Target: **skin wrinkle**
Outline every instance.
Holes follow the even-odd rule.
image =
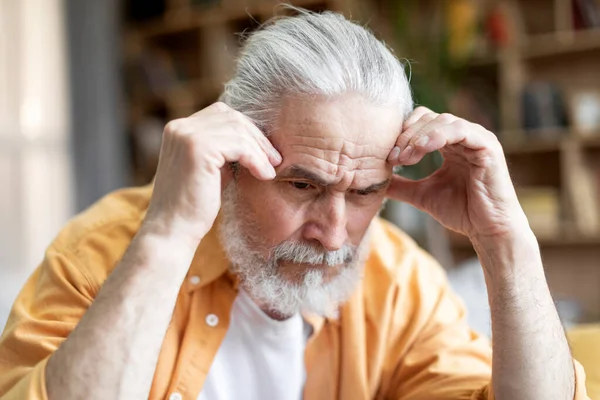
[[[289,248],[284,253],[302,260],[308,249],[312,249],[314,257],[335,260],[350,249],[360,248],[372,219],[380,211],[392,174],[392,165],[386,161],[402,126],[402,114],[397,110],[368,104],[355,95],[332,100],[287,102],[281,111],[281,119],[269,137],[273,145],[281,154],[284,160],[275,168],[277,175],[273,181],[256,180],[246,169],[241,169],[229,194],[222,199],[223,223],[223,244],[233,264],[232,269],[242,277],[242,284],[267,313],[274,312],[279,318],[301,309],[323,314],[345,297],[360,268],[356,263],[344,263],[326,268],[287,260],[280,263],[272,259],[275,249]],[[238,213],[238,225],[234,225],[235,204],[243,204]],[[316,286],[321,280],[330,286],[320,288]],[[309,184],[299,190],[295,183]]]
[[[283,180],[288,179],[290,180],[295,179],[300,179],[305,180],[316,186],[329,187],[336,184],[335,182],[330,182],[326,179],[324,179],[317,173],[312,172],[312,171],[297,165],[292,165],[279,174],[279,179]],[[355,191],[369,193],[385,189],[389,186],[391,179],[386,179],[384,181],[367,186],[354,189]]]
[[[381,170],[381,169],[374,166],[366,168],[360,165],[349,167],[340,162],[338,164],[314,157],[318,159],[318,164],[326,164],[330,168],[322,167],[318,169],[325,169],[328,173],[326,175],[336,177],[328,180],[335,182],[328,186],[338,186],[344,189],[337,189],[340,191],[345,191],[352,187],[361,188],[365,186],[361,181],[372,181],[368,178],[357,180],[355,171],[358,170],[362,173],[360,178],[366,173],[370,175]],[[346,157],[340,157],[340,159],[344,159]]]
[[[342,140],[342,145],[340,150],[334,149],[322,149],[316,148],[310,145],[320,145],[321,140],[317,139],[317,143],[305,144],[307,143],[297,144],[293,143],[282,147],[282,151],[288,147],[299,152],[307,156],[316,158],[319,163],[324,163],[329,164],[323,168],[328,174],[335,176],[338,185],[346,181],[346,186],[350,187],[354,185],[359,186],[359,182],[356,182],[355,171],[360,171],[362,174],[381,170],[382,160],[385,159],[390,149],[380,146],[361,145],[353,143],[347,140]],[[369,154],[365,155],[359,154],[369,151],[373,146],[378,150],[376,155]],[[358,155],[354,155],[357,148],[363,149]],[[293,139],[299,138],[294,133]],[[335,157],[335,160],[330,160]],[[346,176],[351,173],[351,176]]]

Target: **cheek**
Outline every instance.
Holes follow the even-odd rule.
[[[265,182],[254,179],[254,182],[243,184],[240,183],[240,192],[242,199],[242,208],[246,203],[249,219],[252,224],[251,228],[256,238],[260,238],[261,244],[272,246],[277,245],[286,240],[291,239],[298,239],[295,236],[300,230],[304,222],[302,218],[302,214],[292,205],[282,197],[280,191],[276,188],[277,183],[273,182]]]
[[[353,245],[358,245],[361,241],[369,227],[370,223],[380,210],[384,198],[383,194],[382,196],[378,196],[376,200],[368,202],[368,204],[358,206],[349,204],[347,207],[347,228],[349,237]]]

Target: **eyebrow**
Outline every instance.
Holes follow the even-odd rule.
[[[333,183],[325,179],[320,175],[298,165],[291,165],[278,174],[278,177],[283,178],[295,178],[304,179],[318,185],[325,186],[331,185]],[[358,192],[366,193],[379,191],[387,187],[390,183],[391,179],[389,178],[381,182],[373,184],[365,188],[355,189]]]

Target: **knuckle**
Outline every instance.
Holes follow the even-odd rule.
[[[226,115],[234,119],[239,119],[240,115],[241,115],[238,111],[231,108],[227,108],[227,109],[223,111]]]
[[[437,118],[443,122],[451,122],[457,119],[456,118],[456,117],[449,113],[443,113],[438,116],[439,117]]]
[[[483,129],[482,131],[487,133],[488,138],[489,137],[491,142],[495,145],[502,147],[501,143],[497,135],[487,130]]]
[[[241,134],[246,131],[246,125],[243,121],[238,118],[231,117],[233,118],[228,121],[229,125],[235,134],[240,135],[245,139],[249,139],[247,134]]]
[[[219,101],[220,102],[216,102],[211,105],[210,108],[218,112],[226,112],[232,110],[228,105],[223,102]]]
[[[237,114],[236,115],[237,111],[233,111],[231,115],[232,120],[231,121],[236,127],[242,129],[240,128],[246,129],[247,125],[245,121]]]
[[[430,122],[438,118],[438,115],[432,112],[428,112],[430,113],[425,114],[418,119],[422,120],[424,122]]]
[[[169,121],[165,126],[164,131],[164,135],[171,136],[175,136],[180,135],[183,129],[184,123],[183,119],[174,119],[176,120]]]
[[[231,122],[237,124],[235,125],[241,128],[246,126],[246,122],[243,114],[236,110],[230,108],[222,112],[227,116],[227,120]]]
[[[437,127],[432,130],[430,136],[442,136],[446,135],[445,131],[443,128]]]
[[[461,131],[464,130],[468,129],[470,127],[470,123],[463,119],[457,119],[451,124],[457,129]]]
[[[500,141],[496,135],[492,134],[491,133],[490,142],[492,147],[496,152],[500,153],[504,153],[504,150],[502,145]]]

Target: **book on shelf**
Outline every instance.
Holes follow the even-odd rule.
[[[557,84],[550,82],[538,81],[527,84],[524,88],[522,94],[522,106],[523,126],[528,135],[535,137],[536,133],[557,132],[568,126],[567,108],[562,90]]]
[[[600,130],[600,89],[589,88],[584,90],[580,89],[571,92],[569,96],[569,108],[570,114],[569,118],[573,128],[578,135],[587,137],[592,136],[597,136]]]
[[[531,228],[539,238],[553,238],[559,236],[561,227],[561,218],[560,195],[558,188],[554,187],[544,187],[523,187],[517,188],[517,193],[521,206],[527,217]]]
[[[600,2],[597,0],[573,0],[573,25],[575,29],[583,29],[600,28]]]
[[[569,202],[571,206],[575,227],[579,235],[586,236],[597,236],[600,231],[600,217],[598,208],[598,194],[597,179],[591,166],[585,161],[582,153],[576,145],[572,143],[565,147],[563,154],[565,164],[570,170],[569,179],[566,179],[564,183],[567,188]]]

